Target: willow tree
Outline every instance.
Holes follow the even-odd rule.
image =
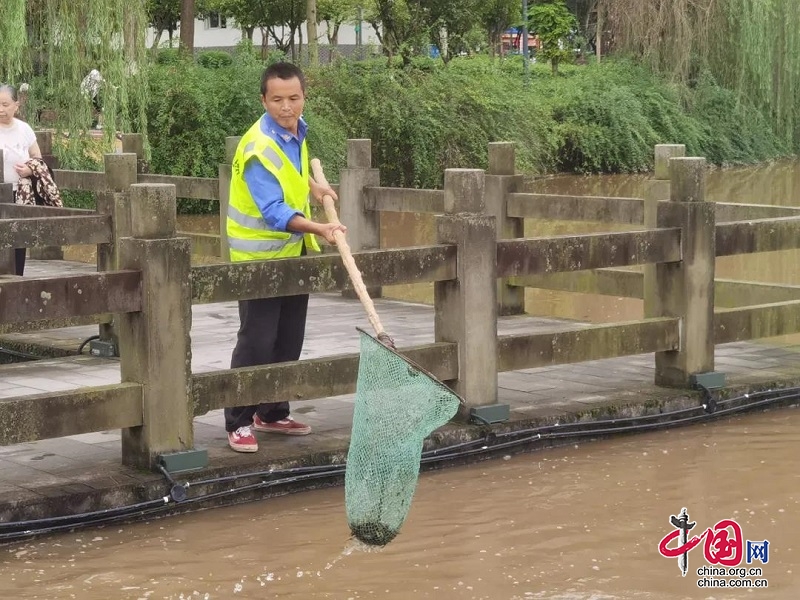
[[[641,57],[654,68],[689,83],[704,69],[711,73],[719,84],[736,91],[741,99],[770,118],[773,126],[786,143],[800,150],[800,13],[794,0],[602,0],[616,48]]]
[[[16,84],[29,83],[27,119],[38,126],[38,109],[51,109],[57,131],[59,140],[64,139],[66,143],[57,145],[64,159],[73,164],[86,161],[85,131],[91,123],[91,100],[82,92],[81,82],[92,69],[98,69],[105,81],[101,89],[104,118],[104,135],[107,148],[111,146],[116,131],[146,131],[147,69],[145,43],[146,14],[144,1],[106,0],[79,2],[72,0],[1,0],[0,5],[0,38],[2,45],[0,56],[0,79]]]
[[[0,10],[0,51],[0,80],[9,80],[14,73],[20,73],[23,69],[23,64],[27,64],[27,58],[25,50],[27,46],[25,27],[26,5],[25,0],[3,0]]]

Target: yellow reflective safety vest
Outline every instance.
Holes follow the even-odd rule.
[[[309,161],[306,140],[301,145],[301,173],[296,168],[274,140],[262,132],[260,118],[241,139],[233,160],[229,204],[226,223],[230,258],[233,262],[241,261],[274,259],[300,256],[304,241],[307,249],[319,252],[320,248],[314,235],[279,231],[270,228],[264,219],[244,180],[244,168],[249,158],[256,157],[265,168],[276,177],[283,191],[285,203],[293,209],[303,213],[306,218],[310,218],[309,191]]]

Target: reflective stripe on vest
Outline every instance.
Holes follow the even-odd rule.
[[[296,233],[291,235],[288,239],[282,240],[246,240],[229,237],[228,242],[230,249],[245,252],[276,252],[282,249],[288,244],[300,242],[303,238],[303,234]]]
[[[236,223],[246,228],[260,230],[271,231],[271,229],[266,223],[263,217],[255,217],[244,214],[232,205],[229,204],[228,208],[227,217]]]
[[[283,167],[283,161],[276,151],[272,147],[267,147],[262,151],[262,155],[273,164],[278,171]],[[256,145],[255,142],[250,142],[245,146],[244,150],[244,154],[250,153],[254,150]]]
[[[266,147],[261,154],[268,160],[279,170],[283,167],[283,161],[274,149],[270,147]]]

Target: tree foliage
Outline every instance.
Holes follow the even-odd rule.
[[[81,83],[90,70],[98,68],[105,81],[101,89],[104,119],[105,143],[111,147],[116,131],[141,131],[146,127],[147,59],[145,51],[145,30],[149,19],[143,2],[129,2],[125,0],[95,0],[91,2],[76,2],[69,0],[4,0],[0,6],[0,31],[3,47],[0,57],[0,80],[18,84],[26,81],[30,86],[26,109],[28,119],[37,127],[40,114],[37,109],[48,107],[58,133],[66,131],[70,134],[65,144],[56,146],[66,164],[82,164],[86,162],[84,133],[91,123],[91,100],[81,89]]]
[[[0,40],[2,40],[2,50],[0,50],[0,81],[4,74],[15,75],[21,74],[25,68],[29,67],[30,56],[27,51],[26,20],[26,0],[3,0],[3,7],[0,11]],[[14,80],[6,75],[7,79]]]
[[[399,54],[405,66],[409,66],[414,50],[426,45],[430,29],[424,5],[422,0],[369,0],[365,20],[371,24],[390,63],[393,57]]]
[[[456,3],[445,0],[423,0],[422,4],[429,27],[430,40],[440,49],[441,56],[446,64],[452,57],[462,51],[468,50],[467,37],[478,21],[479,8],[484,0],[462,0]]]
[[[153,47],[157,48],[163,32],[167,31],[171,42],[173,34],[177,29],[181,14],[181,0],[147,0],[146,7],[149,24],[155,32]]]
[[[501,37],[504,31],[521,19],[521,3],[517,0],[488,0],[480,4],[478,15],[478,21],[486,31],[489,43],[490,53],[493,57],[500,51]]]
[[[202,13],[216,12],[223,16],[232,18],[236,23],[245,33],[250,32],[257,27],[267,23],[268,19],[268,13],[264,8],[265,3],[260,0],[203,0],[202,9]]]
[[[572,59],[573,53],[569,39],[575,33],[577,26],[576,18],[570,11],[563,0],[548,0],[547,2],[534,5],[529,11],[529,23],[531,32],[538,36],[541,43],[541,48],[539,52],[540,57],[551,62],[553,73],[557,74],[559,62]]]
[[[327,37],[328,43],[334,46],[338,44],[338,35],[340,27],[345,23],[355,21],[358,7],[364,3],[359,0],[317,0],[317,5],[318,17],[320,22],[325,22],[327,26]]]
[[[796,0],[651,0],[645,3],[638,0],[603,0],[609,15],[609,25],[618,50],[636,57],[658,72],[665,73],[682,82],[694,84],[706,69],[722,85],[734,90],[740,100],[746,100],[768,116],[772,124],[795,149],[800,147],[800,20]]]
[[[283,0],[279,2],[274,0],[204,0],[204,4],[208,9],[219,13],[224,16],[233,18],[242,29],[251,31],[256,28],[260,29],[262,36],[262,59],[267,57],[268,44],[272,42],[278,50],[291,55],[293,59],[298,59],[298,54],[295,42],[295,38],[306,19],[307,0]]]

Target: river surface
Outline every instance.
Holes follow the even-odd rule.
[[[679,429],[575,445],[422,474],[407,522],[397,538],[382,550],[366,552],[349,542],[342,487],[140,523],[80,531],[0,548],[0,597],[55,600],[77,598],[87,600],[134,599],[411,599],[478,600],[752,599],[795,600],[800,590],[800,479],[795,460],[800,439],[800,410],[786,409]],[[662,538],[674,530],[668,520],[685,506],[696,525],[691,535],[699,535],[725,518],[737,521],[745,541],[769,541],[767,563],[741,561],[741,568],[761,568],[768,589],[699,589],[697,570],[708,565],[701,544],[688,554],[688,574],[682,578],[677,559],[661,557],[657,548]]]

